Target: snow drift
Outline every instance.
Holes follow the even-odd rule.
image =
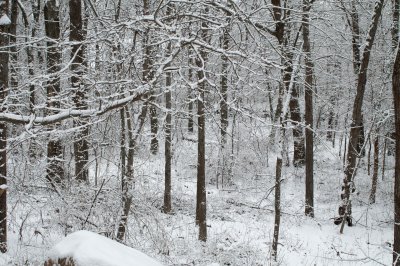
[[[69,235],[56,245],[49,253],[49,259],[56,261],[64,259],[73,259],[75,266],[163,266],[160,263],[141,252],[112,240],[108,238],[92,232],[86,231],[78,231]]]

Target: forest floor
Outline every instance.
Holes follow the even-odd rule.
[[[163,150],[156,156],[148,155],[144,146],[135,159],[135,171],[134,206],[131,214],[126,244],[140,250],[167,265],[271,265],[270,254],[274,220],[274,155],[269,152],[269,158],[262,155],[266,144],[248,139],[248,143],[242,144],[244,148],[235,151],[232,185],[217,188],[215,183],[207,183],[207,209],[208,241],[204,243],[197,240],[198,230],[195,224],[196,168],[196,142],[181,140],[174,143],[173,178],[173,214],[164,214],[160,211],[163,199],[164,172]],[[362,160],[356,179],[357,192],[353,194],[353,227],[345,226],[343,235],[339,233],[339,226],[332,224],[339,204],[343,161],[338,155],[338,148],[321,140],[316,143],[315,156],[315,218],[304,217],[304,168],[285,167],[282,176],[282,213],[278,252],[278,265],[390,265],[393,236],[393,157],[387,157],[385,178],[379,177],[376,204],[367,204],[372,180],[366,173],[366,158]],[[9,199],[9,253],[0,256],[0,265],[42,265],[49,249],[67,233],[82,229],[103,233],[115,230],[118,215],[120,195],[116,192],[119,185],[116,178],[118,170],[116,165],[104,162],[99,172],[100,179],[106,180],[101,193],[97,193],[101,181],[96,188],[92,186],[86,190],[70,189],[75,197],[61,196],[38,185],[37,179],[30,181],[15,180],[10,182]],[[207,180],[216,176],[217,142],[209,141],[207,145]]]

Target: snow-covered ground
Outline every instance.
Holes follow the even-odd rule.
[[[233,178],[234,185],[217,188],[215,184],[207,184],[208,241],[204,243],[197,240],[198,230],[195,225],[196,163],[196,143],[185,140],[174,141],[173,182],[173,214],[169,215],[161,213],[163,194],[163,150],[156,156],[148,155],[147,146],[138,151],[135,161],[135,174],[134,205],[130,216],[126,244],[145,253],[166,265],[271,265],[270,255],[274,218],[273,205],[274,194],[271,190],[274,184],[274,154],[270,152],[268,158],[263,153],[266,149],[265,133],[252,136],[241,136],[241,148],[235,151]],[[337,156],[339,150],[321,140],[316,142],[315,157],[315,218],[304,217],[304,168],[285,167],[283,171],[282,194],[282,212],[280,240],[278,248],[278,265],[391,265],[391,245],[393,237],[393,191],[393,157],[387,157],[385,180],[378,179],[377,204],[369,205],[368,201],[371,179],[366,172],[366,159],[362,162],[356,178],[357,193],[353,195],[353,206],[354,226],[350,228],[346,226],[343,234],[339,234],[339,227],[334,225],[332,219],[337,213],[341,180],[343,176],[342,159]],[[68,234],[83,229],[106,235],[114,232],[118,220],[120,199],[117,166],[104,160],[101,164],[99,185],[105,180],[102,192],[98,193],[94,187],[81,189],[73,188],[61,198],[44,187],[30,186],[21,186],[21,182],[10,182],[9,201],[10,220],[9,232],[10,241],[8,254],[0,256],[0,265],[42,265],[46,258],[52,254],[49,250]],[[207,143],[207,179],[215,177],[218,150],[214,140]],[[55,248],[60,252],[64,250]]]

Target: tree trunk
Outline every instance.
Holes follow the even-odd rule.
[[[395,144],[396,148],[395,155],[395,169],[394,192],[394,233],[393,256],[393,266],[400,266],[400,43],[398,43],[397,50],[396,58],[394,64],[392,80],[392,86],[394,107],[395,119]]]
[[[279,237],[280,221],[281,210],[280,207],[280,187],[282,168],[282,158],[278,157],[276,162],[276,166],[275,187],[275,214],[274,231],[273,235],[272,252],[271,254],[274,261],[277,261],[277,253]]]
[[[231,179],[228,173],[227,167],[228,163],[227,160],[229,156],[227,154],[228,151],[227,146],[227,141],[228,117],[228,86],[228,59],[225,55],[221,55],[221,69],[220,92],[220,126],[221,124],[220,133],[220,143],[218,160],[217,181],[217,185],[220,178],[222,187],[226,184],[231,183]],[[229,48],[229,26],[223,29],[221,48],[226,52]],[[227,20],[229,24],[229,15]]]
[[[73,57],[71,65],[71,69],[72,73],[71,82],[74,94],[73,100],[77,109],[83,110],[87,109],[86,96],[86,87],[83,83],[82,78],[84,71],[84,47],[83,42],[85,37],[84,34],[82,14],[82,0],[69,0],[70,16],[70,34],[69,38],[72,43],[72,47],[71,56]],[[87,121],[82,119],[76,119],[74,122],[74,127],[79,128],[75,134],[74,145],[75,167],[75,175],[77,180],[87,182],[89,181],[88,172],[89,150],[88,138],[89,132]]]
[[[171,174],[172,156],[171,147],[172,135],[171,137],[172,121],[172,103],[171,94],[172,86],[171,88],[172,82],[172,74],[170,70],[166,74],[166,90],[165,94],[166,108],[165,135],[165,173],[164,198],[163,213],[171,213],[171,178],[172,180]],[[171,43],[168,43],[167,52],[167,58],[171,53]],[[167,7],[168,9],[168,14],[170,14],[171,7]],[[169,63],[166,67],[167,68],[171,67]]]
[[[200,53],[196,59],[196,64],[199,70],[197,71],[198,85],[197,110],[198,122],[198,151],[197,174],[197,185],[196,208],[196,224],[199,225],[199,240],[206,242],[207,238],[206,209],[206,197],[205,174],[205,104],[206,78],[204,68],[205,70],[205,64],[207,60],[207,52],[201,47]],[[203,41],[208,41],[208,27],[207,23],[203,21],[201,24],[201,37]]]
[[[387,140],[385,136],[384,141],[384,145],[382,155],[383,159],[382,160],[382,168],[381,172],[382,180],[384,180],[385,174],[386,157],[387,149]]]
[[[400,8],[400,0],[391,0],[392,2],[392,7],[393,23],[391,32],[392,36],[392,42],[393,52],[396,48],[399,40],[399,26]]]
[[[193,133],[194,129],[194,121],[193,112],[194,106],[193,108],[194,102],[192,87],[190,85],[188,88],[188,131],[191,133]],[[189,71],[188,69],[189,82],[193,82],[193,76],[192,59],[190,53],[189,55]]]
[[[345,172],[345,176],[343,181],[341,198],[342,200],[341,205],[339,208],[339,218],[335,219],[335,224],[346,222],[344,217],[347,217],[348,226],[352,226],[351,208],[350,193],[353,188],[353,182],[357,157],[358,157],[357,147],[359,142],[360,128],[362,125],[362,109],[363,101],[367,80],[367,73],[371,51],[374,41],[380,16],[381,16],[384,0],[378,0],[376,3],[370,27],[368,33],[366,43],[367,44],[364,49],[362,59],[359,70],[358,75],[356,96],[354,102],[352,116],[352,120],[350,132],[350,138],[348,144]]]
[[[47,102],[48,114],[53,114],[58,112],[54,110],[60,109],[60,103],[58,97],[60,93],[60,79],[59,74],[62,55],[57,43],[60,37],[60,31],[59,8],[57,0],[48,0],[44,8],[45,24],[46,36],[53,41],[47,42],[47,63],[48,73],[53,76],[47,85]],[[50,139],[48,143],[47,150],[48,163],[47,170],[47,179],[53,186],[57,183],[61,183],[64,178],[63,159],[63,149],[61,141],[55,136]],[[56,128],[60,126],[59,122],[49,128]]]
[[[306,68],[305,83],[305,122],[306,126],[305,133],[305,144],[306,142],[305,151],[305,192],[305,215],[312,217],[314,217],[314,193],[313,170],[313,151],[314,147],[313,130],[313,91],[312,87],[313,83],[313,63],[311,59],[311,51],[309,27],[310,20],[309,13],[311,6],[310,0],[303,0],[303,16],[302,21],[303,41],[303,48],[305,55],[305,64]]]
[[[375,203],[376,195],[377,184],[379,167],[379,139],[378,135],[376,135],[374,143],[374,161],[373,168],[372,183],[370,195],[369,200],[370,205]]]
[[[133,177],[133,161],[135,144],[135,140],[133,136],[133,129],[131,116],[126,106],[120,110],[121,130],[121,138],[120,142],[121,148],[120,152],[121,162],[121,176],[122,208],[122,212],[119,223],[117,233],[117,238],[121,243],[124,239],[127,229],[128,218],[133,198],[131,193],[131,189]],[[128,152],[126,152],[126,129],[127,127],[128,139]]]
[[[296,168],[304,165],[305,161],[305,152],[304,141],[305,143],[303,132],[301,125],[301,115],[299,103],[299,96],[298,87],[295,83],[293,86],[292,93],[289,105],[290,109],[291,118],[293,122],[293,135],[294,145],[293,164]]]
[[[10,59],[12,67],[10,69],[10,74],[9,72],[10,80],[10,87],[14,89],[18,87],[18,74],[16,68],[18,61],[18,54],[17,47],[14,45],[10,47],[11,57]],[[10,36],[10,42],[11,44],[15,44],[16,42],[18,14],[18,5],[17,0],[13,0],[11,4],[11,15]]]
[[[152,69],[153,59],[152,60],[153,55],[153,51],[150,42],[151,37],[150,30],[146,29],[144,40],[144,50],[143,75],[143,81],[147,83],[152,80],[154,74]],[[150,142],[150,152],[155,155],[158,151],[159,145],[157,136],[158,134],[158,120],[156,107],[151,104],[147,107],[149,108],[150,124],[151,137]],[[150,4],[149,0],[143,0],[143,15],[150,15]],[[150,96],[150,102],[155,102],[156,100],[153,89],[151,89]]]
[[[7,252],[7,194],[6,190],[7,186],[7,126],[3,121],[0,125],[0,193],[1,191],[0,198],[0,252],[4,253]],[[3,51],[0,55],[0,100],[2,103],[6,100],[8,83],[9,73],[8,64],[9,66],[9,53]],[[5,24],[0,25],[0,47],[7,47],[9,44],[9,40],[8,33],[10,24],[5,23]],[[2,1],[0,4],[0,11],[2,16],[7,16],[8,12],[8,8],[9,4],[8,1]]]

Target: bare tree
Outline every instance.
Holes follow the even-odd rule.
[[[58,45],[60,35],[59,2],[55,0],[48,0],[44,7],[45,26],[46,34],[49,39],[47,43],[47,68],[50,78],[47,85],[47,101],[48,115],[57,113],[60,108],[60,101],[58,96],[60,93],[60,79],[59,74],[62,54]],[[57,136],[51,136],[47,146],[47,155],[48,159],[47,176],[48,181],[53,185],[56,183],[61,183],[64,178],[63,157],[63,149],[61,141]],[[55,129],[60,126],[60,123],[55,123],[49,127]]]
[[[400,266],[400,41],[397,47],[396,57],[394,63],[393,73],[392,80],[392,86],[394,107],[395,121],[395,144],[396,148],[395,157],[395,169],[394,192],[394,231],[393,254],[393,266]]]
[[[372,182],[370,195],[369,199],[369,203],[371,204],[375,203],[376,197],[377,183],[378,179],[379,161],[379,136],[377,135],[375,136],[374,147],[374,156],[373,167]]]
[[[201,48],[197,55],[196,60],[198,84],[197,109],[198,123],[198,145],[197,150],[198,154],[197,171],[197,185],[196,208],[196,224],[199,225],[199,240],[203,241],[207,241],[206,199],[205,170],[205,103],[206,83],[205,66],[207,59],[207,54],[205,49]],[[209,37],[207,28],[208,28],[207,22],[203,21],[201,24],[200,36],[203,41],[207,41]],[[206,14],[208,10],[206,7]]]
[[[311,217],[314,217],[314,187],[313,180],[314,156],[313,151],[314,147],[313,126],[313,82],[313,63],[311,57],[311,51],[309,26],[310,22],[309,11],[314,0],[303,0],[303,13],[302,22],[303,42],[303,48],[305,55],[306,74],[305,79],[305,127],[306,125],[305,134],[305,173],[306,179],[305,206],[305,214]]]
[[[0,252],[4,253],[7,252],[7,195],[6,191],[7,187],[7,126],[3,121],[0,125]],[[9,55],[8,51],[9,40],[8,33],[11,22],[7,15],[9,6],[9,1],[0,1],[0,14],[2,18],[5,18],[4,23],[0,25],[0,45],[1,49],[0,58],[0,101],[2,102],[6,101],[9,74],[9,70],[8,66],[9,62]]]
[[[73,99],[75,105],[78,110],[83,110],[87,109],[86,96],[86,87],[83,83],[82,78],[84,71],[84,47],[83,42],[85,37],[84,34],[82,14],[82,0],[69,0],[70,16],[70,34],[69,38],[72,44],[72,49],[71,53],[72,59],[71,68],[72,74],[71,81],[74,94]],[[85,119],[74,120],[74,126],[78,129],[75,134],[74,146],[75,166],[75,175],[77,180],[81,181],[88,182],[88,173],[89,147],[88,142],[89,130]]]
[[[370,60],[371,52],[377,30],[378,23],[381,16],[384,0],[380,0],[375,3],[374,11],[369,30],[367,34],[366,45],[364,48],[359,66],[355,65],[358,70],[357,73],[357,82],[356,95],[354,101],[352,115],[352,120],[350,132],[350,138],[348,143],[346,163],[344,174],[345,176],[343,181],[341,198],[342,200],[339,210],[339,217],[335,220],[335,224],[342,224],[340,231],[342,234],[344,225],[347,220],[348,225],[352,226],[351,207],[350,194],[353,187],[354,176],[356,164],[356,160],[359,155],[357,151],[359,143],[360,129],[362,122],[362,109],[363,101],[367,80],[367,71]],[[356,64],[358,62],[354,60]]]

